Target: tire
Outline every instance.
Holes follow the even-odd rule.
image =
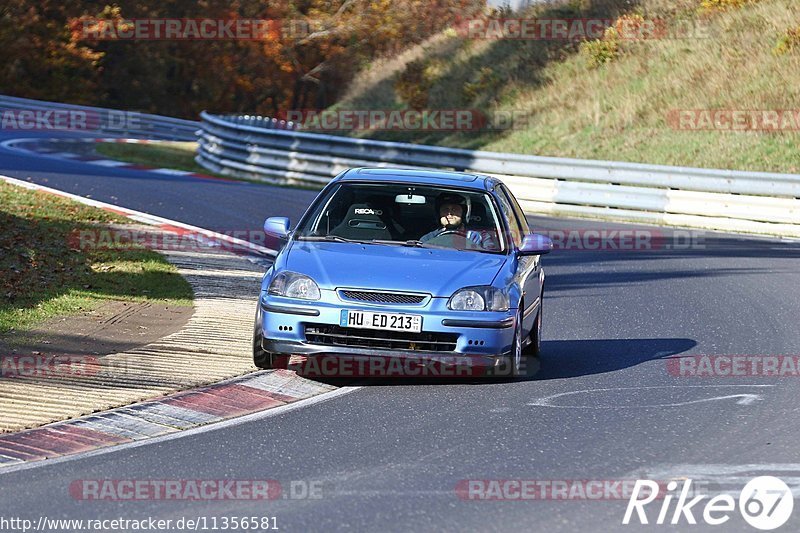
[[[260,369],[267,369],[286,368],[287,364],[283,366],[280,364],[288,362],[288,357],[282,357],[278,354],[267,352],[263,349],[263,336],[261,324],[262,320],[261,309],[259,304],[256,314],[253,337],[253,361],[255,366]]]
[[[523,309],[521,304],[515,319],[514,334],[510,356],[510,369],[509,378],[514,378],[526,375],[526,356],[523,351],[522,342],[523,328],[522,330]]]
[[[255,334],[253,341],[253,361],[255,366],[260,369],[272,369],[272,359],[271,354],[265,352],[261,346],[261,334]]]
[[[526,348],[524,354],[533,358],[538,358],[541,354],[542,329],[543,313],[542,300],[540,296],[539,308],[537,311],[537,315],[532,329],[530,333],[530,342]]]

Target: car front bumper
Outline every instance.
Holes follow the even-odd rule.
[[[299,355],[345,355],[375,357],[392,357],[431,358],[443,360],[447,357],[469,357],[475,364],[496,365],[499,358],[506,358],[511,351],[517,310],[513,309],[503,312],[457,312],[446,308],[446,298],[432,298],[423,306],[400,306],[370,305],[359,302],[339,301],[334,294],[323,294],[322,300],[305,302],[261,293],[260,302],[259,325],[262,331],[264,350],[274,354]],[[306,335],[307,328],[317,328],[323,326],[340,326],[340,318],[343,310],[357,310],[418,315],[422,317],[422,334],[447,334],[455,339],[454,349],[445,351],[417,349],[397,349],[311,342]],[[379,335],[383,330],[370,330]]]

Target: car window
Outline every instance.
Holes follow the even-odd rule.
[[[339,240],[386,244],[396,244],[453,248],[483,252],[503,252],[505,247],[497,211],[487,193],[480,191],[401,184],[350,183],[345,182],[333,188],[324,196],[320,198],[308,216],[302,220],[295,234],[298,239],[326,238],[330,240]]]
[[[501,185],[502,189],[506,194],[515,213],[519,224],[522,230],[522,238],[531,231],[525,215],[515,196],[513,195],[506,185]]]
[[[522,241],[523,229],[519,222],[512,206],[511,201],[508,196],[502,185],[497,188],[497,196],[503,216],[507,222],[510,232],[510,238],[514,245],[518,247],[520,246]]]

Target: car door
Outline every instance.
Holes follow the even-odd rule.
[[[523,300],[525,308],[523,312],[523,328],[526,333],[533,328],[536,312],[540,304],[540,298],[542,291],[542,282],[540,260],[540,256],[517,256],[517,271],[516,275],[517,281],[523,293]],[[524,236],[531,233],[523,211],[514,197],[504,184],[500,184],[497,188],[498,198],[502,213],[508,224],[511,244],[514,249],[520,249]]]

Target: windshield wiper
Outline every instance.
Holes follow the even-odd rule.
[[[429,241],[428,242],[424,242],[417,240],[406,241],[408,246],[414,246],[418,247],[438,249],[449,250],[466,251],[465,249],[442,245],[443,244],[434,244]]]
[[[319,235],[313,235],[309,236],[302,236],[298,238],[302,240],[313,241],[331,241],[340,242],[357,243],[361,241],[352,240],[344,238],[339,236],[333,235],[327,235],[323,236]]]
[[[398,245],[414,247],[422,247],[423,243],[417,240],[409,240],[405,241],[399,240],[382,240],[378,239],[370,242],[377,244],[392,245]]]
[[[324,236],[306,236],[301,238],[300,240],[311,241],[318,241],[337,242],[352,243],[369,245],[376,244],[387,244],[394,241],[380,241],[376,240],[372,241],[365,241],[349,239],[345,238],[335,235],[326,235]]]
[[[389,241],[409,247],[417,247],[426,248],[443,249],[464,251],[466,250],[458,248],[428,243],[430,242],[423,242],[419,240],[407,240],[405,241]]]
[[[324,236],[323,239],[327,241],[343,242],[354,243],[360,243],[361,241],[354,240],[345,238],[335,235],[329,235],[331,234]]]

